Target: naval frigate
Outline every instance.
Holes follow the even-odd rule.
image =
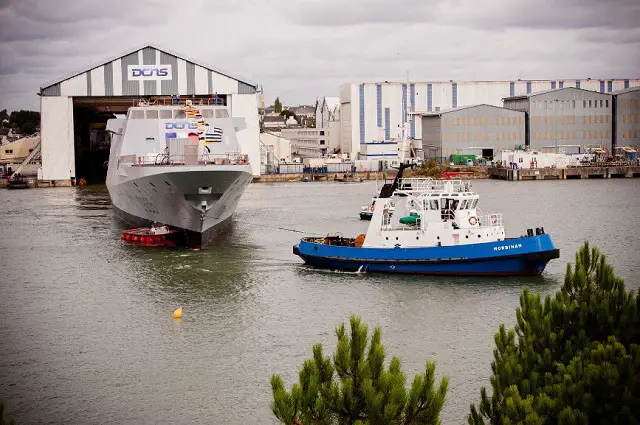
[[[180,230],[185,243],[190,247],[202,248],[209,244],[230,220],[247,185],[252,179],[252,172],[247,155],[241,152],[236,132],[247,126],[243,118],[230,118],[226,106],[214,105],[194,105],[189,101],[184,105],[159,106],[143,104],[129,108],[125,118],[110,119],[106,126],[111,138],[111,143],[106,183],[115,212],[129,224],[139,226],[161,224]]]

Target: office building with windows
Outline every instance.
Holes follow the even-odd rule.
[[[486,81],[432,81],[406,82],[365,82],[358,84],[345,84],[340,87],[340,141],[343,153],[357,154],[362,143],[395,139],[401,136],[402,126],[405,121],[409,137],[415,139],[422,138],[422,120],[415,113],[441,111],[464,106],[484,104],[500,107],[504,105],[502,99],[518,96],[525,96],[538,92],[557,89],[574,88],[592,91],[610,97],[607,93],[640,86],[640,78],[633,79],[589,79]],[[590,142],[598,142],[592,130]]]
[[[613,122],[612,116],[613,96],[608,93],[603,93],[571,87],[564,87],[525,95],[508,97],[504,99],[504,108],[525,112],[527,119],[527,145],[534,149],[541,149],[554,150],[556,146],[561,147],[571,146],[584,148],[589,147],[600,147],[612,152]]]

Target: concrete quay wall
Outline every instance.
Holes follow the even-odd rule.
[[[576,179],[601,178],[617,178],[622,177],[627,178],[640,177],[640,166],[604,166],[582,167],[560,168],[519,169],[499,168],[493,167],[489,169],[490,178],[514,181],[529,180],[553,180]]]

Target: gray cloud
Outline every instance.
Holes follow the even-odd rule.
[[[640,77],[640,33],[636,22],[640,22],[640,2],[633,0],[602,2],[598,0],[542,0],[535,2],[500,0],[401,0],[249,0],[245,1],[193,0],[188,3],[159,0],[111,0],[107,2],[95,0],[0,0],[0,108],[38,108],[37,88],[44,83],[147,42],[152,42],[261,83],[268,103],[279,95],[285,104],[312,103],[319,95],[336,95],[342,83],[365,81],[405,80],[407,70],[412,80],[572,78]]]

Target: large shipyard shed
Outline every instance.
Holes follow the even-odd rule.
[[[612,93],[614,98],[614,109],[613,113],[615,117],[614,130],[614,142],[616,147],[635,146],[640,145],[640,87],[634,87],[617,91]]]
[[[244,119],[246,125],[240,126],[237,135],[243,152],[249,155],[254,175],[260,172],[259,126],[256,84],[195,60],[186,58],[168,50],[149,44],[132,50],[43,85],[40,90],[41,104],[42,180],[58,185],[70,185],[73,179],[84,178],[91,182],[104,181],[108,156],[108,137],[104,131],[107,120],[118,114],[125,114],[129,107],[137,105],[142,101],[159,104],[184,103],[188,98],[197,104],[219,104],[227,106],[232,117]]]
[[[504,99],[504,108],[522,111],[527,114],[527,145],[534,149],[555,149],[555,147],[570,146],[583,148],[588,147],[601,147],[611,152],[612,146],[612,139],[613,121],[611,112],[613,107],[611,94],[598,92],[576,88],[569,87],[533,93],[528,95],[508,97]]]
[[[525,113],[484,104],[439,111],[416,113],[421,116],[422,145],[425,158],[433,158],[439,161],[448,161],[452,154],[471,154],[491,160],[503,150],[512,149],[525,143]]]

